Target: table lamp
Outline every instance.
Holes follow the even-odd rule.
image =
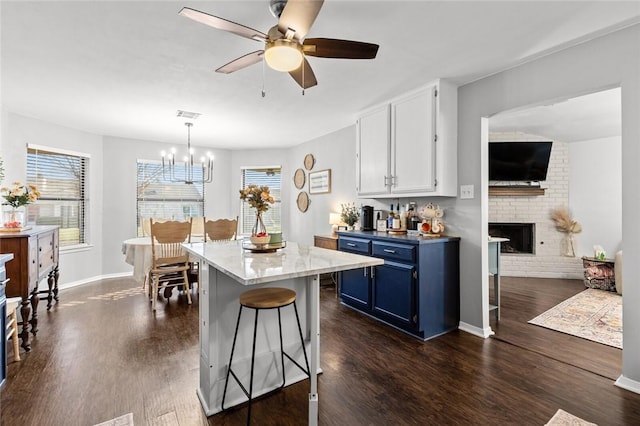
[[[334,235],[339,228],[339,227],[342,223],[341,218],[339,213],[330,213],[330,218],[329,222],[332,226],[332,232]]]

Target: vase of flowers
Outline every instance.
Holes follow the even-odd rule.
[[[576,257],[574,234],[581,232],[582,228],[578,222],[572,218],[568,209],[564,208],[558,208],[551,211],[551,218],[555,225],[556,229],[560,232],[565,233],[565,236],[563,240],[561,249],[564,256],[571,257]]]
[[[25,206],[36,201],[41,195],[39,191],[35,185],[26,185],[20,182],[14,182],[11,188],[6,187],[0,188],[1,196],[6,200],[3,204],[3,228],[22,228],[25,224]]]
[[[256,218],[253,228],[252,226],[251,242],[255,244],[265,244],[269,242],[270,237],[267,231],[262,218],[262,214],[268,210],[271,203],[272,205],[275,201],[274,197],[270,194],[270,188],[267,186],[263,186],[251,184],[244,189],[239,190],[240,194],[240,199],[247,202],[251,207],[256,209]]]
[[[347,226],[347,230],[353,230],[355,223],[357,223],[359,219],[360,213],[356,207],[354,203],[348,203],[344,204],[341,204],[341,219]]]

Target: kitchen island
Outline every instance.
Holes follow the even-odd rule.
[[[239,295],[250,288],[271,287],[285,287],[296,291],[301,324],[309,357],[311,375],[309,401],[309,424],[316,425],[318,405],[317,384],[317,373],[319,369],[319,278],[320,274],[381,265],[383,260],[369,257],[287,242],[286,247],[270,253],[252,252],[243,248],[241,241],[184,244],[191,257],[200,263],[199,290],[200,379],[197,393],[207,416],[220,412],[222,395],[239,307]],[[256,347],[254,379],[254,397],[280,387],[283,372],[278,371],[280,352],[276,312],[265,312],[261,317]],[[250,368],[253,315],[244,315],[240,324],[234,356],[234,369],[243,383],[248,383]],[[299,362],[304,364],[303,353],[299,341],[293,309],[282,309],[283,337],[285,350]],[[246,398],[238,386],[229,386],[225,405],[233,406],[244,402]],[[286,363],[286,386],[306,379],[306,374]]]

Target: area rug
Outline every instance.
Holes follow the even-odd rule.
[[[554,307],[529,321],[529,323],[601,343],[607,345],[622,349],[622,297],[614,292],[589,288]]]
[[[127,414],[123,415],[113,419],[100,423],[94,426],[134,426],[133,417],[132,412]]]
[[[588,422],[573,415],[559,408],[554,415],[545,426],[596,426],[596,424]]]

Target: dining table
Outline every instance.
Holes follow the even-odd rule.
[[[143,286],[146,284],[147,277],[152,265],[152,253],[151,240],[149,236],[126,239],[122,244],[122,252],[125,256],[125,262],[128,264],[133,266],[133,278]]]

